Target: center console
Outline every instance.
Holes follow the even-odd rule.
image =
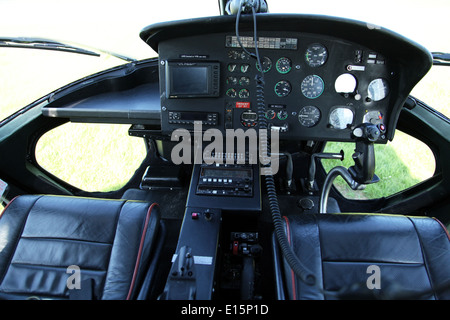
[[[261,212],[261,193],[259,165],[255,164],[234,165],[222,164],[198,164],[194,165],[185,213],[175,253],[172,260],[172,266],[161,299],[182,300],[187,299],[208,300],[212,298],[214,285],[216,279],[218,255],[222,217],[231,212],[244,215],[256,215]],[[247,262],[251,257],[250,250],[241,250],[237,246],[230,251],[236,256],[244,254]],[[233,233],[233,243],[243,242],[239,233]],[[256,246],[256,234],[251,241],[252,246]],[[252,269],[245,273],[252,275]]]
[[[240,165],[236,164],[210,164],[194,165],[187,205],[189,207],[219,208],[225,210],[252,211],[257,212],[261,210],[260,174],[258,165],[244,164]]]

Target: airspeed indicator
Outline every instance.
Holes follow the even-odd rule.
[[[304,78],[304,79],[301,84],[301,90],[303,94],[306,98],[313,99],[318,98],[323,92],[325,87],[324,82],[321,77],[320,77],[316,75],[309,75]]]

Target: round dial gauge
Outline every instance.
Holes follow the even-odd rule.
[[[301,90],[304,96],[310,99],[314,99],[317,98],[323,93],[324,89],[324,82],[321,77],[320,77],[316,75],[309,75],[302,81],[301,86]]]
[[[250,78],[248,77],[241,77],[239,80],[239,84],[242,86],[248,86],[250,83]]]
[[[264,55],[261,62],[263,67],[262,70],[264,73],[269,71],[272,67],[272,62],[270,58],[265,56]],[[256,65],[256,69],[257,67],[258,71],[261,71],[260,67],[257,61]]]
[[[298,114],[298,119],[301,125],[305,126],[306,127],[312,127],[316,125],[319,121],[321,116],[321,112],[320,111],[317,107],[313,106],[306,106],[301,109],[300,110]]]
[[[228,77],[226,81],[228,83],[226,84],[233,85],[237,85],[238,81],[237,77],[229,76],[231,77]]]
[[[268,110],[267,110],[265,115],[267,119],[271,120],[275,118],[276,116],[276,112],[274,110],[270,109]]]
[[[239,92],[238,96],[240,97],[238,98],[248,98],[250,94],[249,91],[250,90],[245,89],[241,89]]]
[[[379,101],[385,98],[389,93],[389,86],[387,80],[386,80],[382,78],[378,78],[372,81],[371,81],[368,87],[368,96],[371,100],[375,101]]]
[[[274,88],[275,89],[275,93],[280,97],[284,97],[288,95],[291,91],[291,85],[288,81],[284,80],[280,80],[282,81],[277,82]]]
[[[288,115],[288,112],[286,110],[282,110],[280,111],[279,111],[277,115],[278,119],[283,120],[287,119]]]
[[[288,73],[291,69],[292,67],[292,63],[290,59],[286,57],[281,57],[283,58],[278,59],[276,63],[276,68],[279,73],[284,74]]]
[[[231,88],[226,91],[226,95],[232,98],[235,98],[237,95],[237,93],[235,89],[233,88]]]
[[[308,47],[305,54],[305,59],[308,65],[312,67],[318,67],[323,65],[326,61],[328,56],[328,52],[325,46],[321,44],[317,43],[308,46]]]
[[[228,64],[227,68],[229,72],[235,72],[237,69],[237,64],[233,63],[229,63],[231,64]]]
[[[240,71],[243,73],[247,73],[249,71],[250,65],[248,64],[242,64],[240,68]]]
[[[338,129],[345,129],[354,122],[353,121],[354,116],[353,111],[348,108],[344,107],[338,107],[333,110],[330,114],[329,119],[329,123],[333,128]]]

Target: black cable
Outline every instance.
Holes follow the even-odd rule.
[[[277,240],[284,257],[296,275],[304,282],[309,285],[315,285],[316,281],[315,277],[301,262],[295,254],[288,241],[282,219],[278,201],[274,177],[271,171],[271,167],[266,165],[270,163],[264,160],[265,182],[268,196],[269,204]],[[260,140],[259,146],[264,149],[261,153],[270,157],[270,146],[267,128],[267,119],[265,116],[265,103],[264,90],[265,84],[264,77],[264,73],[259,53],[257,31],[256,14],[254,6],[252,6],[252,11],[254,32],[255,54],[250,53],[241,43],[239,33],[239,21],[242,8],[243,0],[241,0],[239,9],[237,14],[236,25],[236,35],[238,43],[244,51],[252,57],[256,57],[260,73],[255,76],[256,84],[256,91],[258,111],[259,136]]]
[[[243,45],[240,39],[239,30],[239,23],[241,12],[243,6],[243,2],[246,0],[241,0],[240,3],[240,8],[237,13],[235,29],[235,31],[238,43],[245,53],[252,57],[257,58],[257,55],[248,51]]]

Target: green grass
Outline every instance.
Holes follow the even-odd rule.
[[[376,163],[375,173],[381,180],[377,183],[367,185],[365,189],[356,191],[351,189],[343,179],[339,176],[335,181],[335,185],[342,194],[349,198],[356,199],[372,199],[391,195],[408,188],[432,176],[435,170],[435,160],[432,151],[423,143],[418,140],[397,130],[394,140],[386,145],[375,145]],[[345,157],[344,161],[336,160],[321,160],[327,173],[334,166],[341,165],[347,168],[353,165],[352,155],[354,152],[354,143],[328,142],[324,152],[338,152],[342,149],[345,153]]]
[[[119,189],[126,184],[144,159],[146,155],[145,145],[142,139],[128,136],[128,125],[90,124],[68,123],[53,130],[44,135],[38,142],[36,150],[36,159],[41,166],[51,173],[74,186],[86,191],[100,191],[105,192]]]

